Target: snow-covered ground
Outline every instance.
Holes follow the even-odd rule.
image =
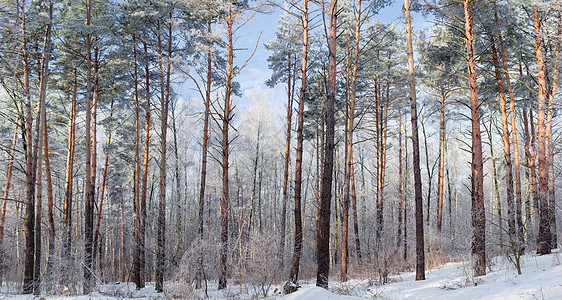
[[[303,286],[298,292],[281,298],[283,300],[311,300],[315,299],[348,300],[365,298],[388,299],[451,299],[458,300],[471,299],[562,299],[562,253],[558,248],[551,255],[539,256],[532,254],[522,256],[522,274],[518,275],[513,265],[500,258],[493,259],[485,277],[471,277],[472,271],[471,267],[467,262],[449,263],[426,272],[426,281],[415,281],[415,272],[403,273],[398,277],[396,282],[380,286],[370,286],[366,281],[351,281],[345,284],[337,283],[332,283],[333,290],[351,295],[356,297],[346,297],[332,294],[310,285]]]
[[[485,276],[474,278],[472,274],[471,266],[467,262],[449,263],[433,269],[426,272],[426,281],[415,281],[415,272],[404,273],[392,278],[392,282],[384,285],[375,285],[366,280],[351,280],[346,283],[330,281],[330,291],[315,286],[313,280],[304,285],[295,293],[284,296],[280,295],[281,286],[271,286],[267,297],[263,297],[263,290],[257,286],[232,286],[222,291],[217,291],[215,286],[209,286],[208,295],[210,299],[221,299],[316,300],[348,300],[371,299],[451,299],[455,300],[478,299],[562,299],[562,251],[557,249],[551,255],[539,256],[532,254],[525,255],[522,259],[522,275],[518,275],[514,267],[503,258],[493,258]],[[58,296],[44,296],[45,299],[68,299],[75,300],[98,299],[164,299],[164,295],[156,293],[153,286],[149,285],[144,289],[136,292],[133,284],[125,284],[108,284],[98,288],[96,292],[90,295],[70,297]],[[166,296],[172,298],[204,299],[204,295],[193,292],[181,295],[172,293],[173,288]],[[38,299],[32,296],[16,295],[4,293],[0,293],[0,299]]]

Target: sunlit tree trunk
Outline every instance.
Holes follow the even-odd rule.
[[[516,240],[515,217],[515,209],[513,193],[513,176],[509,138],[509,132],[506,108],[506,102],[501,73],[494,37],[490,36],[492,60],[494,66],[496,85],[498,91],[499,107],[502,125],[502,134],[504,158],[504,162],[506,170],[505,181],[506,179],[506,194],[507,212],[508,234],[512,239]]]
[[[535,32],[535,48],[538,72],[538,120],[537,125],[538,133],[539,189],[539,228],[538,235],[537,254],[543,255],[551,253],[551,243],[550,228],[548,210],[548,175],[546,139],[545,128],[546,130],[545,117],[546,102],[544,62],[542,52],[541,37],[539,19],[539,14],[536,6],[533,6],[533,24]]]
[[[474,50],[473,15],[475,5],[473,0],[464,0],[464,22],[468,75],[468,80],[470,97],[471,117],[472,128],[471,132],[472,138],[472,160],[471,165],[472,175],[471,179],[472,191],[471,195],[472,199],[472,215],[473,235],[471,247],[473,258],[473,267],[475,276],[481,276],[486,274],[485,227],[485,211],[483,197],[483,170],[482,147],[480,127],[479,104],[476,73],[476,66]]]
[[[517,227],[517,234],[522,245],[524,238],[522,216],[522,196],[521,187],[520,164],[520,159],[517,132],[517,126],[515,115],[516,115],[515,106],[515,100],[511,83],[510,75],[508,69],[506,53],[502,35],[500,31],[497,34],[500,46],[501,55],[503,64],[503,72],[505,73],[506,85],[510,102],[510,108],[511,134],[514,152],[515,182],[516,189],[515,192],[516,219]],[[494,4],[494,15],[498,29],[500,25],[495,1]]]
[[[140,202],[140,223],[138,248],[139,256],[139,268],[140,286],[143,287],[146,278],[145,269],[145,243],[146,221],[147,212],[146,209],[146,205],[148,185],[148,168],[150,151],[150,127],[151,111],[150,76],[150,71],[148,61],[145,66],[145,115],[144,150],[142,172],[142,178]],[[147,56],[148,54],[148,47],[146,42],[143,42],[144,51]]]

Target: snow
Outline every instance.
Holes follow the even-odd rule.
[[[339,295],[311,285],[304,285],[298,292],[281,298],[283,300],[320,300],[324,299],[337,300],[368,299],[429,299],[433,300],[444,299],[464,300],[485,299],[562,299],[562,267],[560,250],[555,250],[552,255],[539,256],[532,254],[522,256],[522,274],[518,275],[513,265],[501,257],[492,259],[491,264],[487,271],[487,275],[479,277],[472,277],[472,268],[467,262],[449,263],[426,272],[426,281],[415,281],[415,272],[403,273],[394,278],[395,282],[379,286],[371,285],[365,280],[352,280],[347,283],[330,282],[332,291],[342,291],[355,297]]]
[[[283,300],[312,300],[316,299],[329,300],[349,300],[364,299],[359,297],[347,296],[335,294],[323,288],[318,287],[314,286],[310,286],[293,293],[281,298]]]
[[[285,296],[280,295],[281,285],[271,287],[268,297],[264,297],[257,286],[248,285],[238,286],[229,286],[226,290],[216,291],[216,284],[211,284],[208,291],[210,299],[241,299],[294,300],[348,300],[371,299],[428,299],[432,300],[447,299],[459,300],[486,299],[562,299],[562,251],[556,248],[551,255],[538,256],[534,254],[527,254],[522,257],[522,274],[518,275],[513,265],[504,256],[491,259],[485,276],[477,277],[472,276],[472,269],[469,263],[465,262],[448,263],[426,272],[426,281],[415,281],[415,272],[408,272],[389,278],[390,283],[383,285],[375,285],[372,281],[355,279],[347,282],[330,281],[330,290],[316,287],[312,279],[296,292]],[[160,299],[174,296],[156,293],[152,284],[137,292],[132,283],[102,285],[93,293],[89,295],[67,297],[61,296],[42,296],[46,299],[66,299],[75,300],[98,299]],[[0,292],[0,299],[39,299],[28,295],[17,295]],[[184,296],[188,299],[205,299],[204,295],[195,292]]]

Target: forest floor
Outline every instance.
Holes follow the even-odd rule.
[[[282,297],[279,292],[282,287],[274,285],[269,288],[267,297],[263,297],[263,291],[260,286],[231,286],[225,290],[217,291],[213,285],[209,286],[208,295],[210,299],[248,300],[252,299],[283,300],[347,300],[370,299],[452,299],[456,300],[471,299],[562,299],[562,251],[556,248],[551,255],[538,256],[534,254],[527,254],[522,257],[522,274],[518,276],[514,266],[503,257],[491,258],[486,277],[473,277],[469,262],[448,263],[426,272],[426,281],[415,281],[415,272],[408,272],[389,278],[390,283],[383,285],[376,285],[367,280],[351,280],[345,283],[330,280],[330,291],[314,286],[314,279],[307,282],[295,293]],[[12,294],[5,291],[0,292],[0,299],[63,299],[76,300],[99,299],[154,299],[169,298],[205,299],[204,295],[193,291],[181,296],[170,291],[164,295],[156,293],[152,284],[137,292],[132,284],[107,284],[98,287],[96,292],[89,295],[77,296],[47,296],[39,297]]]

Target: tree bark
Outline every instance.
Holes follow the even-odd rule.
[[[446,154],[445,151],[445,126],[446,128],[445,119],[445,92],[442,88],[440,97],[441,101],[440,114],[440,133],[439,160],[439,164],[438,171],[439,169],[438,178],[438,198],[437,221],[437,230],[439,234],[442,232],[443,205],[444,189],[444,181],[445,159]]]
[[[171,75],[171,66],[170,61],[172,54],[172,11],[169,12],[168,33],[168,43],[165,79],[163,74],[164,69],[162,60],[160,60],[161,86],[161,141],[160,145],[161,149],[160,172],[159,193],[157,243],[158,249],[157,248],[156,283],[156,288],[157,292],[163,292],[164,282],[164,272],[166,264],[165,260],[166,214],[166,175],[167,171],[166,162],[166,156],[167,148],[166,143],[167,139],[167,124],[170,95]],[[163,54],[160,38],[158,34],[158,43],[159,53]],[[172,1],[170,1],[170,10],[172,7]],[[165,81],[165,90],[164,87],[164,79]]]
[[[0,213],[0,283],[2,282],[1,278],[3,278],[5,272],[4,263],[4,258],[3,241],[4,233],[5,221],[7,206],[7,202],[11,185],[12,173],[13,169],[14,157],[17,145],[18,132],[19,126],[18,127],[19,117],[14,126],[14,132],[11,145],[8,164],[7,163],[6,177],[4,187],[1,210]]]
[[[25,10],[25,0],[21,4],[21,21],[22,49],[23,82],[25,110],[26,114],[25,119],[25,136],[24,151],[26,159],[26,169],[25,173],[26,177],[26,193],[24,221],[25,241],[25,254],[24,271],[23,294],[32,294],[34,287],[34,267],[35,237],[34,233],[35,215],[35,195],[34,160],[32,148],[33,147],[32,134],[32,116],[30,82],[30,78],[29,56],[27,46]]]
[[[39,151],[37,161],[37,176],[36,201],[35,232],[35,254],[34,277],[34,295],[39,295],[40,293],[41,272],[42,240],[42,173],[42,153],[43,149],[42,144],[42,139],[39,139],[38,142]],[[44,110],[44,106],[42,106],[40,114],[43,115],[42,110]]]
[[[103,172],[101,185],[101,189],[97,214],[93,243],[93,265],[95,265],[98,251],[99,243],[100,227],[102,212],[104,201],[104,197],[106,186],[108,166],[109,156],[109,148],[111,144],[111,131],[109,131],[106,144],[107,147],[105,155]],[[138,183],[137,179],[139,174],[135,171],[135,197],[139,196],[138,195]],[[135,143],[136,151],[136,161],[135,163],[138,167],[138,139],[137,139]],[[109,118],[112,118],[113,114],[113,106],[114,102],[112,98],[110,106],[110,114]],[[138,117],[137,118],[136,127],[138,129]],[[138,130],[136,131],[136,137],[138,138]],[[138,108],[136,111],[138,116]],[[136,61],[135,63],[135,69],[136,67]],[[136,201],[139,198],[135,198]]]
[[[303,27],[302,60],[301,71],[301,87],[298,105],[297,126],[297,142],[295,164],[295,178],[294,195],[295,207],[294,211],[295,215],[295,232],[294,249],[289,279],[292,283],[296,284],[298,280],[300,260],[302,249],[302,218],[301,214],[302,180],[302,167],[303,149],[304,109],[304,103],[306,98],[307,78],[308,54],[308,35],[309,31],[308,24],[308,0],[303,0],[303,13],[302,17]]]
[[[557,92],[559,71],[558,67],[560,59],[561,38],[562,32],[562,13],[558,11],[558,25],[556,43],[552,73],[550,88],[548,94],[547,120],[546,123],[546,142],[548,166],[548,179],[549,201],[549,218],[551,238],[551,248],[557,248],[557,236],[556,213],[555,183],[554,164],[554,146],[552,132],[552,123],[554,107],[554,96]]]
[[[92,78],[91,39],[90,34],[86,34],[86,76],[85,131],[85,145],[86,149],[85,156],[85,192],[84,221],[84,237],[85,241],[84,264],[84,272],[83,294],[90,294],[94,285],[92,270],[93,230],[94,190],[94,185],[92,181],[92,133],[91,129],[92,119],[92,98],[91,100],[92,87],[91,76]],[[91,0],[86,0],[86,25],[91,26]]]
[[[419,146],[418,133],[416,99],[414,68],[414,64],[410,10],[410,4],[409,0],[404,0],[404,4],[406,24],[407,52],[408,58],[408,67],[409,79],[412,133],[413,161],[414,183],[414,192],[416,227],[416,280],[425,280],[425,265],[424,242],[423,217],[422,187],[420,165]]]
[[[521,179],[520,172],[520,159],[517,132],[517,126],[515,115],[516,114],[515,107],[515,100],[511,83],[510,75],[508,69],[506,54],[503,38],[501,32],[498,32],[498,37],[503,65],[503,70],[505,74],[507,91],[510,101],[510,108],[511,134],[514,152],[515,182],[516,189],[515,193],[516,218],[518,239],[522,246],[524,242],[524,232],[521,209],[522,205]],[[497,13],[496,4],[494,1],[494,16],[499,29],[499,19]]]
[[[290,148],[292,125],[293,95],[291,87],[291,72],[292,68],[291,63],[291,53],[289,53],[287,60],[287,68],[288,72],[287,79],[287,126],[285,148],[284,164],[283,185],[283,194],[282,211],[280,229],[281,229],[280,244],[280,251],[281,265],[283,265],[285,245],[286,225],[287,202],[288,194],[287,196],[289,175],[290,159]]]
[[[337,9],[337,0],[331,0],[329,14],[330,22],[328,44],[329,57],[328,58],[328,77],[326,101],[325,106],[326,110],[325,119],[326,128],[325,137],[324,156],[319,211],[319,215],[317,245],[317,280],[316,285],[328,289],[329,266],[329,257],[330,221],[330,205],[332,193],[332,182],[334,158],[334,136],[335,128],[334,111],[336,91],[336,63]]]
[[[140,272],[140,217],[140,171],[140,144],[141,142],[139,133],[140,129],[140,116],[139,89],[138,84],[139,78],[137,58],[136,39],[136,34],[133,30],[132,36],[133,44],[134,78],[134,89],[135,111],[135,160],[134,183],[134,210],[133,233],[133,239],[135,242],[135,253],[133,257],[133,280],[135,283],[137,289],[143,288]],[[103,198],[103,192],[101,196]]]
[[[354,115],[355,117],[355,104],[357,89],[357,81],[359,64],[358,63],[360,52],[360,47],[361,17],[362,10],[361,6],[362,0],[358,0],[356,10],[355,30],[354,51],[354,57],[351,82],[351,90],[349,99],[349,103],[347,103],[346,132],[345,167],[344,184],[343,209],[342,234],[342,247],[341,270],[341,281],[347,281],[348,257],[348,229],[349,207],[350,190],[352,173],[353,149]]]
[[[551,253],[551,243],[550,228],[548,210],[548,174],[546,140],[545,131],[546,127],[545,120],[545,111],[546,105],[544,59],[543,61],[539,18],[539,14],[536,6],[533,6],[533,24],[535,32],[535,48],[538,72],[538,122],[537,126],[538,132],[538,145],[539,177],[539,225],[537,250],[537,254],[543,255]]]
[[[210,50],[207,54],[207,73],[205,95],[204,101],[205,109],[204,116],[203,133],[202,154],[202,158],[200,179],[199,202],[198,227],[199,238],[203,241],[204,235],[204,211],[207,165],[207,159],[208,149],[207,151],[210,110],[211,95],[212,75],[212,54]],[[203,256],[203,252],[201,252],[199,259],[199,266],[196,283],[197,288],[201,288],[201,281],[204,275]],[[207,33],[212,34],[212,21],[209,17],[207,24]],[[208,46],[211,49],[212,43],[210,38],[207,40]]]
[[[64,213],[64,225],[63,250],[61,254],[61,258],[63,267],[62,274],[62,283],[68,282],[72,270],[73,262],[73,258],[71,254],[72,248],[72,210],[73,188],[74,164],[75,142],[76,111],[77,85],[77,70],[74,69],[73,93],[71,97],[68,131],[68,139],[66,165],[65,180]]]
[[[505,178],[506,182],[506,195],[508,223],[508,234],[513,241],[517,241],[515,223],[515,210],[513,190],[513,175],[511,157],[511,153],[509,141],[509,133],[506,109],[506,101],[505,96],[497,52],[495,44],[495,40],[493,36],[490,36],[491,49],[494,68],[499,101],[499,107],[502,125],[502,134],[504,158],[504,162],[506,170],[506,174]]]
[[[138,235],[139,237],[138,247],[139,263],[139,268],[140,286],[144,287],[146,278],[145,273],[145,259],[146,255],[145,246],[146,218],[147,215],[146,206],[148,183],[148,169],[150,150],[150,132],[151,108],[150,79],[150,71],[148,61],[145,66],[145,102],[145,128],[144,147],[143,164],[140,204],[140,227]],[[146,42],[143,42],[144,51],[148,56],[148,47]]]
[[[485,229],[485,211],[483,199],[483,170],[482,147],[480,127],[479,104],[476,73],[476,66],[474,50],[473,17],[473,8],[474,4],[473,0],[464,0],[464,18],[468,75],[468,80],[470,96],[471,117],[472,129],[472,160],[471,165],[472,175],[471,179],[472,191],[471,195],[472,201],[472,215],[473,235],[471,247],[471,251],[473,256],[473,267],[475,276],[481,276],[486,274]]]
[[[234,51],[233,44],[233,18],[232,3],[228,3],[228,12],[226,16],[227,34],[227,47],[226,52],[227,56],[226,63],[225,90],[224,110],[223,110],[221,131],[222,133],[222,188],[221,211],[221,238],[220,261],[220,272],[218,285],[218,289],[225,289],[227,284],[227,266],[228,244],[228,217],[229,195],[229,147],[230,143],[229,138],[229,129],[231,117],[230,109],[232,88]]]

